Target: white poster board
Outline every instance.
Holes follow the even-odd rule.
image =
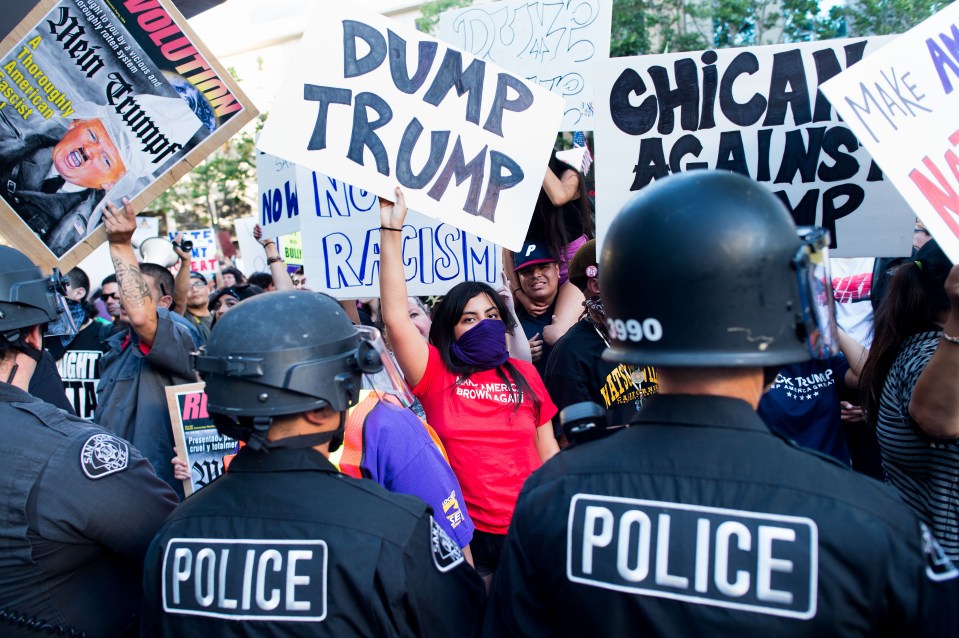
[[[592,130],[595,117],[593,101],[593,65],[596,60],[608,58],[613,0],[573,0],[569,2],[557,2],[553,0],[504,0],[442,12],[436,33],[440,39],[479,58],[508,69],[562,97],[565,102],[565,111],[560,130]]]
[[[379,297],[379,252],[380,225],[378,199],[372,193],[298,166],[298,192],[300,196],[300,222],[304,269],[309,287],[340,299],[350,299]],[[418,296],[442,295],[455,285],[466,280],[482,281],[497,287],[502,266],[501,249],[492,243],[450,225],[410,210],[403,228],[403,257],[409,295]]]
[[[953,262],[959,261],[959,128],[959,3],[953,3],[855,66],[824,85],[823,90],[902,195]]]
[[[278,94],[257,146],[263,151],[392,199],[396,185],[402,185],[410,208],[517,251],[522,246],[563,112],[563,99],[514,74],[468,55],[382,16],[353,9],[349,3],[325,3],[316,12],[301,41],[295,61]]]
[[[182,230],[167,233],[167,238],[172,241],[178,233],[183,232],[183,240],[188,240],[193,243],[191,263],[191,271],[198,272],[204,275],[209,282],[216,272],[217,252],[217,245],[216,238],[211,228],[202,228],[204,229]],[[177,270],[179,266],[179,261],[172,270]]]
[[[256,155],[256,164],[259,199],[259,222],[264,232],[264,236],[273,237],[299,232],[299,204],[296,192],[296,165],[280,158],[257,150]]]
[[[266,262],[267,257],[263,248],[253,237],[253,230],[259,219],[254,217],[234,219],[234,228],[237,238],[241,258],[238,263],[243,274],[248,277],[255,272],[269,272],[270,270]]]
[[[641,188],[668,174],[698,169],[724,169],[744,173],[770,188],[792,211],[797,224],[825,226],[832,233],[834,257],[899,256],[910,254],[914,214],[818,89],[819,85],[886,43],[889,38],[839,40],[612,59],[596,64],[598,100],[603,106],[594,135],[602,156],[596,169],[597,233],[600,243],[617,211]]]

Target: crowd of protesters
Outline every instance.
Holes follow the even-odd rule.
[[[529,477],[564,448],[584,447],[621,434],[660,390],[660,366],[603,356],[626,328],[610,318],[600,282],[604,262],[596,252],[592,203],[583,174],[552,159],[523,249],[504,254],[503,284],[495,288],[478,282],[461,282],[431,304],[407,294],[402,257],[402,230],[406,214],[403,192],[380,202],[380,299],[337,302],[351,322],[380,328],[410,400],[368,403],[348,425],[341,467],[349,476],[375,479],[389,489],[422,497],[488,589],[493,586],[520,492]],[[197,381],[196,353],[228,328],[240,342],[259,333],[223,317],[253,299],[270,313],[266,294],[312,294],[304,270],[286,266],[273,240],[256,231],[270,271],[248,275],[224,263],[213,278],[189,270],[190,254],[174,242],[179,261],[177,275],[161,265],[140,262],[131,244],[133,208],[108,204],[103,216],[115,271],[97,286],[78,267],[67,274],[64,298],[77,329],[74,335],[46,337],[42,346],[18,327],[9,347],[38,353],[29,393],[102,427],[111,453],[122,457],[143,478],[141,517],[127,522],[143,527],[115,544],[109,532],[89,541],[106,545],[125,578],[90,563],[79,567],[66,558],[39,560],[43,583],[27,568],[0,578],[0,634],[46,627],[95,635],[136,635],[140,601],[134,593],[148,543],[164,518],[184,496],[182,481],[190,472],[176,457],[165,388]],[[856,300],[867,314],[839,330],[839,351],[827,358],[764,367],[765,391],[757,410],[769,431],[846,469],[887,482],[936,540],[940,572],[956,577],[951,562],[959,557],[959,269],[919,230],[913,255],[875,265]],[[373,416],[388,424],[391,410],[402,412],[403,429],[415,428],[416,449],[396,455],[396,445],[373,441]],[[62,587],[82,589],[88,593],[75,604],[56,592]],[[62,539],[47,526],[28,530],[31,538]],[[125,597],[97,596],[112,590],[103,582],[124,583]],[[95,516],[97,508],[75,501],[79,519]],[[608,544],[605,523],[595,522],[594,542]],[[132,471],[126,483],[110,489],[130,499]],[[19,376],[15,364],[0,380],[12,385]],[[562,588],[556,581],[536,581],[536,588]],[[88,478],[93,470],[80,451],[81,465]],[[466,632],[481,621],[464,617]],[[270,317],[281,332],[286,317]],[[877,562],[888,548],[873,547]],[[507,631],[487,622],[487,633]],[[638,279],[632,295],[645,294]],[[379,464],[369,462],[374,453],[384,455]],[[431,634],[427,628],[414,626],[413,633]],[[851,602],[844,613],[859,613]]]

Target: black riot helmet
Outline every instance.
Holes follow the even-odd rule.
[[[665,178],[642,190],[624,206],[609,228],[602,250],[600,276],[611,346],[604,354],[606,360],[657,366],[700,367],[755,367],[778,366],[810,359],[812,345],[823,353],[834,348],[835,322],[831,313],[832,293],[828,270],[828,232],[809,228],[801,240],[787,208],[767,189],[743,175],[729,172],[699,170]]]
[[[308,447],[333,439],[330,450],[336,450],[343,437],[339,430],[322,441],[315,436],[293,437],[302,441],[280,445],[266,443],[265,436],[274,416],[297,414],[327,407],[342,414],[357,401],[362,373],[375,373],[382,369],[380,353],[350,321],[338,303],[325,295],[306,291],[276,291],[245,299],[217,322],[206,347],[196,358],[196,368],[205,382],[209,411],[221,433],[249,442],[252,448],[287,447]]]
[[[63,291],[63,283],[57,271],[50,277],[44,277],[38,267],[23,253],[9,246],[0,246],[0,333],[10,341],[12,335],[21,329],[57,321],[62,310],[58,293]]]

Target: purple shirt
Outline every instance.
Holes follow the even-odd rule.
[[[474,525],[466,510],[460,485],[449,464],[432,439],[424,425],[411,410],[380,400],[366,417],[363,424],[363,450],[361,469],[364,477],[370,478],[392,492],[417,496],[432,507],[434,518],[462,548],[472,540]]]

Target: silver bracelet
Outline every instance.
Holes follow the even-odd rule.
[[[940,336],[947,342],[959,345],[959,337],[950,336],[943,331]]]

